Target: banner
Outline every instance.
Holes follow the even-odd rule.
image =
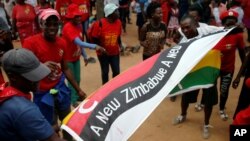
[[[73,136],[78,141],[124,141],[128,139],[153,111],[169,94],[188,73],[229,31],[221,31],[214,34],[208,35],[201,38],[192,39],[184,43],[179,44],[160,53],[148,59],[129,69],[111,80],[91,95],[85,100],[65,118],[61,127]]]

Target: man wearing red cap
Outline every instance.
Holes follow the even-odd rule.
[[[53,125],[57,124],[57,117],[58,115],[60,120],[63,120],[66,115],[70,113],[71,109],[70,104],[70,92],[69,88],[65,85],[65,76],[69,82],[73,85],[77,92],[80,97],[85,98],[86,94],[82,90],[77,83],[67,65],[66,56],[67,51],[66,50],[66,45],[65,41],[61,38],[57,36],[59,26],[59,22],[60,18],[58,12],[52,9],[47,9],[42,11],[42,12],[39,16],[39,23],[43,32],[40,34],[35,35],[25,40],[23,47],[28,49],[32,51],[36,55],[40,61],[46,65],[51,69],[51,73],[47,77],[42,80],[40,84],[39,91],[34,93],[34,102],[36,103],[47,120]],[[71,141],[71,137],[66,133],[64,133],[64,138]]]
[[[78,5],[79,10],[81,13],[81,20],[82,28],[82,32],[85,36],[87,40],[88,39],[87,34],[87,30],[89,26],[90,9],[90,0],[71,0],[72,2],[73,3],[77,5]]]
[[[83,58],[84,56],[85,65],[87,65],[87,55],[83,48],[85,48],[94,49],[102,52],[106,50],[105,49],[95,44],[91,44],[86,42],[81,41],[84,39],[82,35],[81,21],[82,17],[82,13],[79,9],[79,6],[73,3],[71,4],[70,4],[68,8],[68,12],[66,16],[69,20],[64,26],[62,32],[62,37],[65,39],[67,47],[67,56],[68,66],[71,70],[73,73],[75,79],[76,79],[78,86],[80,83],[80,57],[82,52]],[[73,85],[69,84],[69,88],[71,89],[71,102],[73,106],[77,106],[77,100],[83,101],[82,100],[84,99],[79,99],[79,97],[75,88]]]
[[[243,61],[245,57],[245,53],[244,49],[245,45],[244,42],[242,29],[238,27],[235,28],[230,34],[225,37],[217,44],[215,48],[219,49],[221,52],[221,57],[220,82],[220,101],[219,106],[220,110],[219,113],[222,120],[227,120],[228,116],[225,112],[225,107],[229,92],[229,90],[234,72],[235,66],[235,53],[238,48],[238,50],[241,60],[242,61]],[[238,13],[232,10],[231,10],[223,12],[220,16],[220,18],[222,22],[222,25],[226,28],[230,28],[236,25],[237,21]]]

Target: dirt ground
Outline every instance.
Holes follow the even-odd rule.
[[[194,104],[190,105],[188,112],[187,118],[186,122],[176,126],[172,125],[172,119],[177,116],[180,112],[180,101],[181,97],[179,96],[175,102],[171,102],[169,99],[165,99],[156,109],[149,117],[138,129],[130,138],[129,141],[203,141],[202,135],[201,128],[203,124],[203,112],[195,112],[194,108]],[[210,124],[214,127],[210,129],[211,133],[211,137],[206,140],[215,141],[229,141],[229,126],[232,122],[232,117],[234,113],[238,99],[242,83],[241,82],[237,90],[231,88],[227,104],[226,105],[226,110],[229,115],[229,121],[222,121],[219,116],[218,112],[219,110],[218,105],[214,106],[214,109],[211,117]],[[94,63],[90,63],[85,67],[82,59],[81,64],[82,71],[81,72],[81,86],[85,92],[89,95],[101,87],[101,76],[99,64],[98,60]],[[127,45],[131,46],[135,46],[139,44],[137,37],[137,28],[135,25],[135,14],[132,14],[132,24],[127,26],[127,34],[122,34],[122,41]],[[121,62],[121,72],[137,64],[142,61],[142,49],[140,49],[138,53],[131,53],[126,56],[121,56],[120,60]],[[97,59],[96,56],[95,51],[87,50],[88,55]],[[240,66],[239,56],[237,56],[236,69],[237,73]],[[19,46],[19,43],[15,43],[15,46]]]

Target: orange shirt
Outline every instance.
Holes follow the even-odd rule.
[[[118,39],[121,35],[122,27],[121,21],[118,19],[113,23],[109,23],[106,18],[102,18],[104,19],[101,19],[102,25],[103,26],[99,27],[99,24],[95,24],[93,28],[93,31],[92,36],[94,37],[98,37],[100,40],[100,46],[104,47],[109,55],[118,55],[119,53],[119,46]],[[96,53],[99,55],[100,55],[98,52]]]

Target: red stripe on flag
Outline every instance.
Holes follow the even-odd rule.
[[[131,68],[127,71],[123,72],[123,74],[121,75],[119,75],[107,83],[98,90],[96,92],[92,93],[92,95],[87,98],[88,100],[84,105],[83,107],[84,109],[88,109],[89,108],[93,105],[95,101],[100,102],[111,93],[111,92],[120,87],[123,85],[135,80],[144,75],[151,70],[156,61],[159,57],[160,54],[158,53],[159,54],[155,55],[150,59],[146,60]],[[91,111],[87,113],[81,113],[80,114],[79,109],[83,108],[80,105],[76,110],[74,114],[72,115],[70,119],[66,125],[68,126],[79,135],[81,135],[80,134],[88,119],[92,112],[93,111]]]

